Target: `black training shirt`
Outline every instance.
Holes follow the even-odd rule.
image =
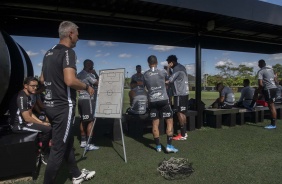
[[[11,101],[9,109],[10,113],[11,121],[10,119],[10,124],[12,124],[12,125],[16,123],[22,124],[24,121],[24,120],[21,113],[25,111],[32,109],[32,107],[33,103],[31,97],[27,95],[26,94],[22,89],[16,96],[15,94]]]
[[[47,51],[44,57],[42,70],[44,78],[44,84],[46,88],[45,102],[46,108],[57,108],[63,106],[75,106],[76,102],[76,90],[69,87],[65,84],[64,79],[64,75],[63,70],[66,68],[72,68],[76,70],[76,55],[73,49],[67,47],[61,44],[57,44],[51,49]]]

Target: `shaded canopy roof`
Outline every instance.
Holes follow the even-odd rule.
[[[59,23],[63,20],[70,20],[76,23],[79,27],[80,39],[111,41],[165,45],[169,45],[187,47],[195,47],[196,35],[200,35],[201,47],[207,49],[213,49],[262,53],[280,53],[282,49],[282,7],[254,0],[184,0],[84,0],[1,0],[0,5],[1,16],[0,21],[1,28],[11,35],[53,37],[58,37],[57,31]]]

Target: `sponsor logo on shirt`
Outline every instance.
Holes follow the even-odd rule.
[[[158,73],[153,72],[149,72],[149,76],[157,75]]]
[[[44,85],[47,86],[51,85],[53,83],[44,81]]]
[[[54,101],[44,101],[44,104],[49,107],[54,107]]]
[[[151,90],[154,90],[161,89],[161,86],[157,87],[151,87]]]

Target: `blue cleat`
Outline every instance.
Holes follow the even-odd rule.
[[[263,128],[268,129],[276,129],[276,125],[270,125],[272,124],[266,126]]]
[[[156,147],[156,151],[159,152],[161,152],[161,145],[157,145]]]
[[[167,145],[166,150],[168,153],[174,153],[178,152],[178,148],[177,150],[174,146],[170,145]]]

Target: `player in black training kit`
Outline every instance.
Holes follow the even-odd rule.
[[[38,119],[32,112],[33,107],[34,103],[32,102],[31,95],[36,93],[36,90],[38,86],[38,80],[34,77],[27,77],[24,81],[24,88],[18,94],[14,96],[10,103],[10,118],[11,116],[10,124],[13,132],[19,133],[27,131],[32,132],[41,132],[42,136],[41,137],[42,144],[41,153],[41,159],[42,163],[46,165],[47,163],[47,156],[49,152],[49,142],[51,138],[51,131],[52,129],[49,122],[43,121]]]

